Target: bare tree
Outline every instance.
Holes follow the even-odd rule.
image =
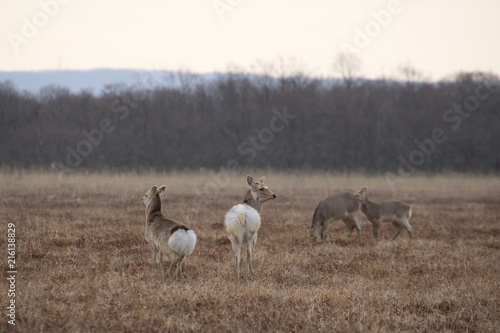
[[[337,55],[333,64],[333,71],[338,74],[340,74],[345,84],[349,88],[351,88],[356,78],[359,74],[361,66],[361,61],[359,57],[353,53],[346,52],[342,52]]]
[[[409,87],[413,87],[416,83],[424,81],[424,76],[421,71],[420,71],[416,69],[409,63],[403,63],[398,66],[398,70],[401,74],[403,78],[406,82],[406,86]]]

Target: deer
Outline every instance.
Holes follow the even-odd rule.
[[[253,266],[252,262],[253,248],[257,241],[257,237],[261,224],[260,214],[264,203],[268,201],[276,198],[276,194],[271,191],[265,183],[265,176],[256,182],[252,177],[248,175],[247,180],[249,187],[244,196],[243,202],[235,205],[226,213],[224,223],[230,241],[236,258],[236,275],[239,280],[241,276],[241,268],[242,262],[241,251],[245,245],[247,250],[246,257],[248,268],[251,278],[254,278]]]
[[[369,200],[367,194],[367,188],[363,187],[354,193],[355,197],[361,202],[361,210],[366,216],[373,226],[373,235],[376,240],[379,236],[381,222],[391,222],[397,229],[396,233],[391,240],[395,240],[399,236],[403,229],[406,229],[411,240],[413,237],[412,235],[413,229],[409,222],[412,215],[412,210],[410,206],[400,201],[393,200],[389,201],[375,202]]]
[[[342,220],[350,230],[350,235],[355,228],[359,239],[361,232],[361,226],[357,214],[360,208],[360,202],[352,193],[346,192],[334,194],[320,201],[314,212],[311,226],[309,229],[309,239],[316,241],[318,239],[318,235],[320,235],[321,240],[325,240],[327,227],[329,222],[333,222],[338,220]]]
[[[156,265],[158,252],[159,256],[159,262],[162,268],[164,278],[165,274],[164,256],[168,258],[171,262],[169,271],[175,270],[175,278],[179,279],[182,272],[182,264],[185,257],[193,252],[197,241],[196,233],[184,224],[165,218],[161,211],[161,195],[166,191],[166,184],[159,187],[154,184],[150,190],[146,192],[142,199],[146,207],[145,239],[149,243],[152,253],[152,263],[154,268]]]

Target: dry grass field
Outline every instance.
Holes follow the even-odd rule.
[[[244,174],[219,179],[222,186],[215,186],[214,177],[207,172],[153,174],[82,174],[62,176],[39,172],[3,171],[0,175],[0,213],[4,277],[8,269],[6,243],[8,221],[16,224],[17,274],[16,297],[16,330],[23,332],[499,332],[500,326],[500,178],[492,176],[473,176],[455,175],[409,178],[393,193],[382,177],[320,173],[280,172],[266,171],[267,184],[277,195],[277,199],[266,204],[262,212],[262,226],[254,253],[255,279],[249,279],[245,269],[242,280],[235,279],[233,252],[223,226],[224,214],[234,204],[240,202],[247,187]],[[415,238],[411,241],[405,231],[394,241],[389,241],[394,232],[392,224],[384,224],[379,242],[372,239],[370,222],[360,213],[363,229],[361,238],[350,237],[344,223],[338,222],[329,225],[327,241],[312,243],[306,236],[316,204],[329,194],[354,190],[367,185],[371,200],[399,199],[412,205]],[[185,261],[183,280],[162,279],[161,270],[151,268],[149,248],[144,239],[145,216],[141,196],[154,184],[167,186],[162,208],[164,215],[186,223],[197,231],[198,247]],[[7,285],[5,277],[2,283],[2,312],[1,331],[13,331],[5,314]],[[248,172],[259,179],[264,172]]]

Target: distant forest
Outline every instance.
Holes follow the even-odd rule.
[[[195,74],[179,73],[176,87],[158,83],[156,77],[141,77],[135,86],[109,85],[97,94],[85,91],[74,93],[61,86],[46,86],[36,94],[20,91],[8,81],[0,83],[0,166],[8,167],[72,169],[145,169],[166,170],[177,169],[258,167],[345,170],[372,172],[394,172],[402,168],[427,172],[453,171],[500,172],[500,93],[498,76],[486,73],[461,73],[448,80],[439,82],[422,82],[411,80],[330,80],[313,78],[303,75],[272,76],[235,73],[218,74],[209,80],[200,80]]]

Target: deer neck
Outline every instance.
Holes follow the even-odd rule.
[[[161,214],[161,200],[159,196],[158,195],[154,195],[150,202],[148,204],[146,208],[146,218],[147,218],[154,214],[156,215]]]
[[[363,199],[362,201],[361,199],[361,209],[364,213],[365,212],[368,210],[368,206],[369,206],[371,202],[369,201],[367,196],[365,195]]]
[[[262,207],[262,203],[257,202],[254,198],[250,189],[248,189],[244,197],[243,203],[248,205],[255,209],[260,214]]]
[[[362,209],[364,209],[366,211],[370,210],[377,209],[378,204],[375,202],[370,201],[367,196],[365,196],[365,200],[362,203]]]

